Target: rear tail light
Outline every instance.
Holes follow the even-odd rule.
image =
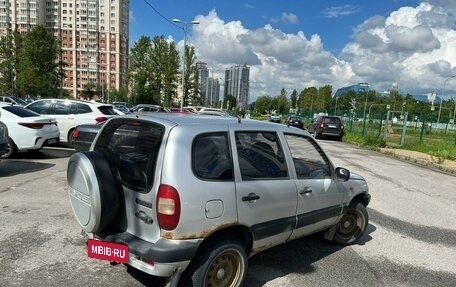
[[[79,132],[76,128],[73,133],[73,138],[75,139],[79,138]]]
[[[45,123],[17,123],[20,125],[28,128],[35,129],[39,129],[43,128],[44,124]]]
[[[325,124],[325,119],[323,118],[320,124],[320,127],[323,128]]]
[[[95,118],[95,121],[98,123],[100,123],[105,121],[109,118],[105,117],[99,117]]]
[[[167,185],[161,184],[158,191],[156,206],[157,208],[157,217],[160,228],[167,230],[172,230],[176,228],[179,222],[180,218],[181,208],[181,204],[179,195],[177,191],[174,187]]]

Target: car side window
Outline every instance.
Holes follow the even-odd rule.
[[[289,147],[293,160],[298,179],[323,178],[330,176],[330,166],[328,158],[324,154],[322,150],[318,146],[315,141],[309,138],[301,136],[289,134],[284,134]]]
[[[76,114],[80,114],[91,113],[92,111],[90,107],[86,104],[80,103],[74,103],[73,102],[72,113]]]
[[[43,115],[50,114],[51,106],[52,105],[51,101],[38,101],[29,105],[27,108],[38,113]]]
[[[70,111],[71,107],[71,103],[67,101],[58,101],[55,103],[53,115],[54,114],[59,115],[67,115],[73,113],[71,112]]]
[[[233,169],[232,158],[229,146],[227,133],[206,133],[197,136],[193,141],[192,150],[192,169],[196,176],[204,180],[215,180],[228,181],[233,180]]]
[[[273,132],[252,132],[235,132],[236,144],[242,180],[271,179],[281,179],[288,178],[288,172],[286,162],[283,155],[283,150],[278,139],[277,133]]]

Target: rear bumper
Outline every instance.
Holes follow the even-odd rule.
[[[95,237],[102,240],[115,243],[127,244],[129,249],[129,262],[128,264],[142,271],[152,275],[164,277],[169,277],[178,269],[184,270],[195,255],[203,239],[181,240],[173,240],[162,238],[153,243],[141,239],[127,232],[121,232],[107,235],[97,234]]]

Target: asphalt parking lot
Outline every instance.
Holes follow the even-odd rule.
[[[365,176],[370,186],[372,201],[369,207],[370,223],[366,234],[360,244],[344,248],[322,241],[317,235],[287,243],[258,254],[250,259],[245,286],[259,287],[318,286],[456,286],[456,222],[448,219],[456,218],[456,177],[413,165],[370,151],[363,150],[340,142],[320,141],[337,166],[344,166]],[[74,150],[66,147],[58,147],[31,154],[21,154],[18,158],[0,161],[0,267],[0,286],[164,286],[163,282],[147,275],[129,270],[123,265],[111,265],[107,262],[88,258],[81,230],[73,215],[69,202],[66,187],[66,163]]]

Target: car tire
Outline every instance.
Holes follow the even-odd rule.
[[[71,206],[78,222],[84,230],[89,233],[94,233],[99,231],[108,226],[116,216],[119,204],[119,189],[120,184],[114,175],[107,161],[100,153],[94,152],[77,152],[72,155],[69,160],[67,170],[67,180]]]
[[[74,137],[74,133],[75,129],[73,127],[72,131],[71,129],[68,135],[68,143],[72,145],[75,139]]]
[[[341,245],[350,245],[355,243],[362,237],[366,230],[368,225],[368,220],[369,220],[367,211],[365,207],[362,203],[358,202],[352,202],[348,207],[345,213],[338,223],[336,227],[336,231],[334,237],[334,242]]]
[[[1,156],[0,157],[0,158],[5,159],[7,159],[12,157],[16,154],[17,150],[17,148],[13,140],[9,137],[8,138],[8,144],[6,153]]]
[[[180,286],[202,286],[237,287],[242,285],[246,275],[248,263],[248,259],[245,248],[239,241],[233,238],[224,238],[226,239],[212,241],[201,251],[202,253],[196,256],[182,276],[180,282]]]

